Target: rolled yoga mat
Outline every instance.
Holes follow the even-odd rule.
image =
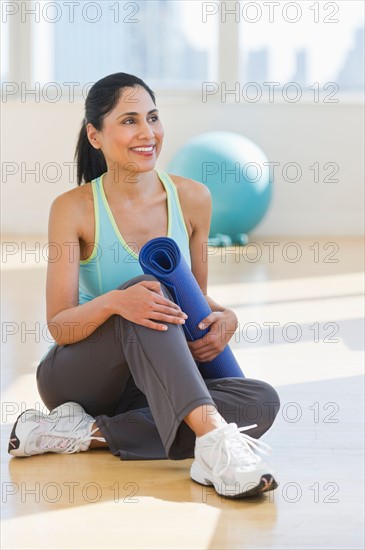
[[[147,242],[142,248],[139,255],[139,262],[144,273],[153,275],[162,283],[167,286],[174,300],[188,316],[183,328],[187,341],[194,341],[201,338],[208,332],[209,328],[202,330],[198,328],[199,322],[209,315],[212,311],[193,274],[181,253],[177,243],[169,237],[158,237]],[[200,371],[204,379],[232,377],[244,377],[244,375],[228,345],[215,359],[209,362],[197,362]]]

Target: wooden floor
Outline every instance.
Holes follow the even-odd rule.
[[[65,456],[51,454],[23,459],[10,458],[7,454],[7,438],[18,413],[29,407],[44,408],[36,391],[35,370],[40,358],[49,346],[45,325],[45,241],[36,237],[15,238],[10,235],[3,237],[3,250],[14,253],[3,257],[2,288],[2,549],[277,549],[364,549],[363,530],[363,329],[363,264],[362,241],[354,239],[314,238],[309,239],[269,237],[245,249],[212,250],[209,259],[209,294],[217,301],[235,309],[241,324],[231,344],[246,376],[266,380],[277,388],[283,404],[273,428],[262,437],[274,449],[270,461],[275,468],[280,486],[274,493],[259,500],[226,501],[209,488],[204,488],[188,479],[191,460],[123,462],[104,450]]]

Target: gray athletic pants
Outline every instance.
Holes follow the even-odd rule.
[[[118,315],[113,315],[84,340],[64,346],[55,345],[42,360],[37,369],[37,382],[40,395],[49,411],[68,401],[77,402],[94,418],[112,453],[122,459],[183,459],[194,457],[195,434],[182,419],[197,406],[207,404],[207,418],[216,407],[227,422],[235,422],[239,427],[257,423],[257,427],[248,431],[248,435],[258,438],[270,428],[280,407],[278,393],[267,383],[259,380],[244,378],[203,379],[189,350],[182,326],[168,323],[168,330],[164,332],[148,328],[129,321]],[[144,280],[158,280],[151,275],[140,275],[117,287],[122,290]],[[165,285],[161,284],[162,292],[168,299],[174,300]]]

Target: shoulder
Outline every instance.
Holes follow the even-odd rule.
[[[184,177],[171,174],[168,174],[170,178],[176,187],[183,214],[189,228],[189,236],[191,237],[195,232],[200,231],[206,232],[206,229],[210,224],[212,209],[212,204],[211,193],[208,187],[202,183],[198,181]]]
[[[84,216],[88,214],[93,207],[93,196],[91,184],[88,183],[65,192],[56,197],[51,204],[50,211],[50,217],[58,216],[57,217],[61,216],[69,222],[74,223],[77,228],[82,227]]]
[[[93,200],[93,197],[91,183],[87,183],[80,186],[76,188],[66,191],[60,195],[59,195],[53,200],[52,205],[56,205],[61,208],[80,208],[84,207],[88,202]]]
[[[174,183],[178,193],[181,204],[186,206],[187,208],[192,209],[201,208],[205,206],[209,207],[211,204],[211,193],[208,187],[202,183],[196,180],[172,174],[168,174],[170,178]]]

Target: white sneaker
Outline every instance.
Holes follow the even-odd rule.
[[[8,451],[12,456],[25,457],[49,452],[60,453],[74,453],[88,450],[91,440],[106,441],[102,437],[91,437],[99,428],[92,429],[95,419],[88,415],[78,403],[68,402],[56,408],[48,415],[34,409],[25,410],[16,420],[10,437]]]
[[[253,450],[270,455],[271,449],[268,445],[241,432],[257,426],[256,424],[239,429],[235,423],[231,423],[221,428],[218,428],[196,439],[195,450],[195,459],[191,467],[190,475],[193,480],[203,485],[213,485],[217,493],[228,498],[253,496],[276,489],[278,485],[273,476],[273,470]]]

